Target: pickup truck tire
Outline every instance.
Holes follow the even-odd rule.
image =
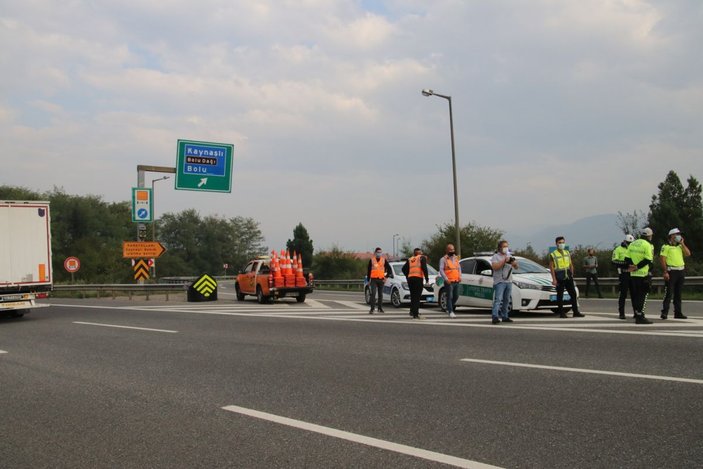
[[[242,292],[241,294],[240,288],[238,284],[235,284],[235,288],[236,298],[238,301],[244,301],[245,297],[245,296]]]
[[[261,287],[257,287],[257,295],[256,293],[258,303],[261,304],[268,304],[273,302],[273,297],[264,295],[262,290]]]
[[[23,317],[25,313],[23,312],[11,312],[10,315],[10,317],[15,318],[19,318]]]
[[[305,294],[301,294],[295,298],[298,303],[302,303],[305,302],[306,296]]]

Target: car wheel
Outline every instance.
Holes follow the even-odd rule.
[[[439,293],[438,299],[438,303],[441,310],[442,311],[446,312],[447,310],[447,296],[446,289],[442,288]]]
[[[295,298],[298,303],[302,303],[305,302],[306,296],[305,294],[301,294]]]
[[[240,288],[238,284],[235,284],[235,288],[236,298],[238,301],[244,301],[245,297],[245,296],[242,292],[241,294]]]
[[[390,297],[392,305],[397,308],[400,308],[402,304],[400,294],[398,289],[396,288],[391,291],[391,293]]]
[[[364,290],[364,295],[366,304],[369,305],[371,304],[371,294],[370,289],[367,285]]]

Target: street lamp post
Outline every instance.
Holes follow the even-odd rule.
[[[399,234],[394,234],[393,237],[393,257],[397,256],[396,255],[396,238],[398,238],[400,237]]]
[[[437,93],[430,89],[423,89],[421,94],[427,97],[430,96],[435,96],[446,99],[449,105],[450,128],[452,159],[453,182],[454,200],[455,222],[456,239],[455,243],[456,253],[459,258],[461,258],[460,226],[459,217],[456,165],[455,149],[453,125],[452,100],[450,96]]]

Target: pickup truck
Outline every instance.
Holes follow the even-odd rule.
[[[304,286],[284,285],[286,286],[276,286],[274,279],[274,273],[271,267],[271,258],[262,256],[247,263],[237,276],[235,283],[235,287],[236,297],[238,301],[243,301],[247,295],[255,295],[259,303],[263,304],[272,302],[276,299],[287,297],[294,297],[298,303],[304,302],[307,294],[313,293],[313,288],[310,274],[304,274],[305,279]]]

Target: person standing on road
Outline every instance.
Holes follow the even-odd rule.
[[[685,266],[684,257],[691,257],[691,251],[686,245],[681,232],[678,228],[674,228],[668,232],[668,244],[664,244],[661,248],[660,255],[660,261],[663,271],[663,276],[665,283],[665,293],[661,313],[661,319],[667,320],[670,302],[673,294],[674,318],[681,319],[688,319],[682,312],[681,292],[685,276]]]
[[[402,268],[403,273],[407,279],[411,297],[410,310],[410,316],[415,319],[421,319],[419,312],[420,300],[424,286],[423,281],[424,278],[425,283],[429,283],[429,277],[427,267],[426,259],[421,249],[415,247],[413,256],[406,261]]]
[[[455,308],[458,297],[461,278],[461,273],[459,260],[456,255],[454,245],[449,243],[446,248],[446,255],[440,259],[439,270],[441,276],[445,283],[446,301],[446,310],[450,318],[455,318]]]
[[[627,234],[621,244],[613,250],[611,261],[616,268],[618,273],[619,287],[618,309],[619,315],[619,319],[624,320],[626,319],[625,312],[625,304],[628,292],[630,289],[630,275],[627,264],[625,260],[627,252],[627,247],[634,241],[634,237],[630,234]]]
[[[654,248],[651,242],[653,234],[651,228],[647,227],[642,230],[640,238],[631,243],[628,247],[626,257],[626,261],[630,275],[631,294],[636,324],[652,324],[652,322],[646,318],[644,312],[646,304],[646,300],[651,286],[651,275],[650,271],[653,261],[653,254]]]
[[[493,288],[492,323],[497,325],[501,322],[514,322],[509,317],[509,311],[512,287],[512,271],[518,269],[518,264],[516,260],[509,251],[509,243],[505,239],[498,242],[498,248],[490,260],[493,273]]]
[[[559,236],[555,238],[556,248],[550,255],[549,264],[549,268],[552,278],[552,284],[556,287],[557,305],[557,313],[560,318],[566,318],[567,316],[563,309],[563,298],[565,288],[569,295],[573,312],[573,317],[585,317],[579,310],[576,291],[573,279],[574,268],[569,251],[565,249],[566,245],[564,236]]]
[[[595,254],[595,250],[591,248],[587,250],[587,256],[583,260],[583,266],[585,273],[586,282],[585,297],[588,298],[589,294],[590,284],[592,280],[599,298],[603,298],[600,289],[598,281],[598,275],[597,271],[598,267],[598,260]]]
[[[375,250],[374,255],[369,261],[367,269],[367,277],[369,281],[370,291],[370,307],[369,314],[373,314],[375,309],[380,313],[384,313],[383,306],[383,289],[386,278],[392,276],[390,265],[382,255],[382,249],[378,246]],[[378,298],[378,302],[376,304],[376,294]]]

